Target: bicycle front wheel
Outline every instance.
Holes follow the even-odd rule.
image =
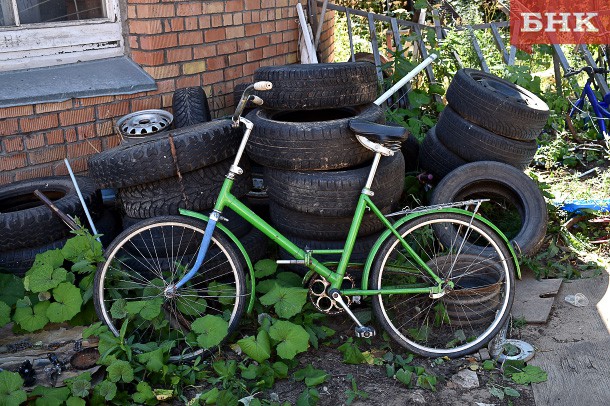
[[[483,222],[464,214],[434,211],[405,222],[398,230],[403,239],[428,268],[445,281],[454,283],[452,288],[446,288],[444,294],[437,297],[427,294],[380,294],[373,297],[373,309],[378,321],[393,339],[413,353],[428,357],[459,357],[475,352],[495,336],[508,318],[514,297],[514,275],[516,268],[514,259],[501,236]],[[437,286],[429,273],[405,248],[396,236],[391,236],[380,248],[373,263],[371,282],[371,289],[422,288]],[[442,241],[438,234],[443,234]]]
[[[94,303],[98,316],[117,337],[124,332],[125,336],[141,344],[153,343],[169,350],[169,361],[188,360],[200,355],[205,355],[218,345],[236,328],[244,309],[246,292],[243,270],[234,249],[227,240],[218,232],[214,234],[204,262],[196,275],[182,287],[176,291],[167,288],[176,284],[194,265],[206,225],[198,220],[175,216],[165,216],[144,220],[127,229],[116,238],[106,251],[106,261],[98,267],[94,284]],[[142,346],[142,352],[156,350],[148,346]]]

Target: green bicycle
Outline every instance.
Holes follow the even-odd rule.
[[[354,120],[349,125],[361,144],[375,152],[368,177],[361,192],[344,248],[340,250],[304,250],[290,241],[231,194],[234,179],[242,173],[239,164],[254,124],[240,115],[248,99],[262,105],[262,100],[250,93],[270,89],[270,82],[258,82],[246,89],[232,118],[234,126],[246,126],[242,142],[209,217],[193,211],[181,210],[182,216],[167,216],[147,219],[123,231],[106,250],[106,261],[98,267],[94,285],[94,303],[99,317],[115,335],[132,336],[141,343],[172,343],[169,360],[180,361],[208,354],[221,343],[197,339],[207,331],[221,332],[225,339],[236,330],[247,303],[249,312],[254,304],[255,281],[253,268],[247,253],[240,241],[221,223],[223,210],[228,207],[246,220],[295,258],[290,261],[277,261],[302,264],[311,269],[303,281],[309,285],[310,299],[318,310],[330,314],[345,313],[356,322],[355,335],[368,338],[376,334],[374,328],[361,323],[349,308],[351,304],[370,297],[377,322],[398,343],[411,352],[430,357],[458,357],[474,352],[492,339],[507,321],[514,297],[514,278],[519,269],[515,254],[507,239],[492,223],[476,214],[481,200],[407,210],[384,216],[373,202],[371,186],[381,158],[393,155],[407,135],[405,129]],[[355,266],[349,262],[363,216],[367,209],[373,212],[386,227],[373,247],[365,263],[357,265],[362,269],[361,284],[357,287],[347,271]],[[338,263],[322,263],[314,257],[326,254],[342,254]]]

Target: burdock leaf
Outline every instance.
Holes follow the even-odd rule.
[[[302,288],[292,287],[284,287],[276,284],[271,291],[260,298],[261,304],[268,306],[273,306],[277,315],[282,318],[287,319],[297,314],[301,311],[307,300],[307,290]]]
[[[206,315],[192,323],[191,328],[193,332],[197,334],[197,343],[203,348],[210,348],[219,345],[226,336],[227,336],[228,332],[229,323],[218,316],[210,315]]]
[[[71,319],[80,312],[82,303],[82,296],[79,288],[68,282],[64,282],[57,286],[53,291],[53,297],[56,302],[50,304],[47,310],[46,315],[51,322],[63,322]]]
[[[256,338],[252,336],[247,337],[240,340],[237,343],[244,353],[254,360],[260,363],[270,357],[271,353],[270,339],[268,333],[262,329],[258,334]]]
[[[279,343],[276,348],[277,353],[281,358],[288,359],[293,359],[297,353],[303,352],[307,350],[309,341],[309,335],[303,327],[287,321],[278,320],[270,327],[269,332],[270,337]]]

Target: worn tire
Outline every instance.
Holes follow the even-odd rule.
[[[208,208],[213,207],[229,169],[233,162],[233,157],[215,164],[182,174],[182,180],[178,176],[143,184],[119,189],[118,195],[126,215],[135,218],[147,218],[157,216],[178,214],[180,208],[197,211],[201,211]],[[249,162],[244,158],[241,165],[244,170],[244,174],[237,177],[232,190],[233,194],[239,198],[243,196],[251,189],[252,183],[249,168]]]
[[[172,102],[175,128],[180,128],[201,123],[210,122],[211,116],[206,94],[200,86],[176,89],[173,95]]]
[[[0,187],[0,252],[45,245],[63,238],[69,235],[70,230],[57,215],[33,194],[37,189],[47,196],[60,211],[71,216],[76,216],[86,225],[86,218],[75,188],[70,177],[48,177],[17,182]],[[94,219],[102,213],[102,201],[101,196],[94,182],[89,177],[77,176],[77,181],[83,197]]]
[[[467,161],[454,153],[439,141],[436,132],[436,126],[429,129],[419,149],[419,164],[420,168],[432,174],[434,178],[433,181],[438,182],[453,170],[467,163]]]
[[[458,168],[445,177],[435,188],[431,200],[431,204],[440,204],[477,198],[488,198],[495,202],[501,202],[506,212],[511,206],[518,212],[521,219],[521,228],[510,241],[519,253],[530,256],[535,254],[539,249],[545,236],[548,222],[548,217],[545,199],[536,183],[524,173],[513,167],[504,163],[488,161],[481,161],[467,164]]]
[[[265,108],[281,110],[309,110],[361,105],[373,102],[377,96],[378,86],[375,66],[367,62],[347,62],[341,63],[301,64],[278,66],[268,66],[257,69],[254,75],[255,81],[271,81],[274,88],[261,94]]]
[[[279,169],[296,170],[331,170],[352,167],[373,158],[374,153],[361,145],[349,127],[349,121],[356,118],[379,123],[384,123],[384,113],[381,108],[373,104],[363,106],[307,111],[274,111],[257,108],[247,116],[255,124],[246,150],[252,159],[262,165]]]
[[[89,159],[89,173],[98,183],[100,187],[107,188],[111,187],[122,188],[174,177],[178,170],[183,174],[221,161],[235,155],[243,133],[238,129],[233,129],[230,120],[215,120],[210,122],[198,124],[167,132],[152,135],[140,143],[122,145],[102,152],[93,156]],[[175,164],[169,137],[172,137],[175,148],[177,164]]]
[[[335,171],[320,171],[304,172],[279,170],[271,168],[265,168],[265,178],[270,198],[280,205],[296,211],[326,216],[344,217],[353,215],[360,193],[366,182],[370,167],[369,165],[362,165],[358,168]],[[394,156],[382,158],[381,162],[371,188],[374,193],[372,200],[379,207],[393,207],[400,199],[404,186],[404,159],[401,152],[397,152]]]
[[[449,104],[461,116],[469,121],[489,130],[494,133],[518,140],[533,140],[538,136],[544,127],[550,114],[547,104],[531,92],[517,85],[491,74],[472,69],[460,69],[456,74],[446,92],[446,97]]]
[[[470,162],[481,161],[494,161],[503,162],[521,169],[527,168],[532,160],[537,150],[537,144],[535,140],[525,141],[511,139],[491,132],[460,117],[451,107],[447,106],[443,111],[436,126],[436,133],[440,142],[457,155]]]
[[[56,249],[61,249],[65,244],[68,238],[66,238],[40,246],[24,248],[12,251],[0,252],[0,273],[9,273],[22,276],[31,268],[35,260],[37,254]]]
[[[310,239],[333,240],[341,240],[347,237],[352,221],[352,217],[331,217],[299,212],[286,208],[270,199],[269,206],[269,210],[272,223],[279,231],[286,234],[297,235],[302,238]],[[370,235],[382,230],[384,226],[374,213],[367,211],[364,216],[357,236],[362,237]],[[385,214],[390,213],[391,208],[380,209]]]

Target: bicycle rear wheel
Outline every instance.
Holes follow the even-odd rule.
[[[165,290],[179,281],[195,262],[205,229],[205,222],[178,216],[165,216],[145,220],[127,229],[116,238],[106,251],[106,261],[98,267],[94,284],[94,304],[99,318],[108,325],[111,332],[118,336],[123,328],[126,336],[141,344],[155,343],[159,346],[170,346],[170,361],[187,360],[200,355],[205,355],[218,345],[236,328],[244,309],[246,292],[243,270],[233,247],[219,232],[214,234],[203,264],[197,274],[186,284],[175,292]],[[144,346],[143,351],[156,349]]]
[[[508,318],[514,297],[514,274],[516,270],[514,260],[502,237],[484,223],[467,215],[450,212],[437,211],[427,213],[406,222],[397,230],[407,243],[426,264],[433,271],[442,279],[454,283],[453,289],[447,289],[443,296],[434,298],[427,294],[385,294],[373,296],[373,309],[378,321],[393,339],[413,353],[428,357],[461,357],[479,349],[495,336]],[[437,285],[427,272],[408,253],[396,237],[391,236],[380,248],[372,265],[371,289],[388,289],[402,287],[429,287]],[[438,239],[439,230],[443,231],[443,241]],[[468,250],[463,249],[468,243]]]

